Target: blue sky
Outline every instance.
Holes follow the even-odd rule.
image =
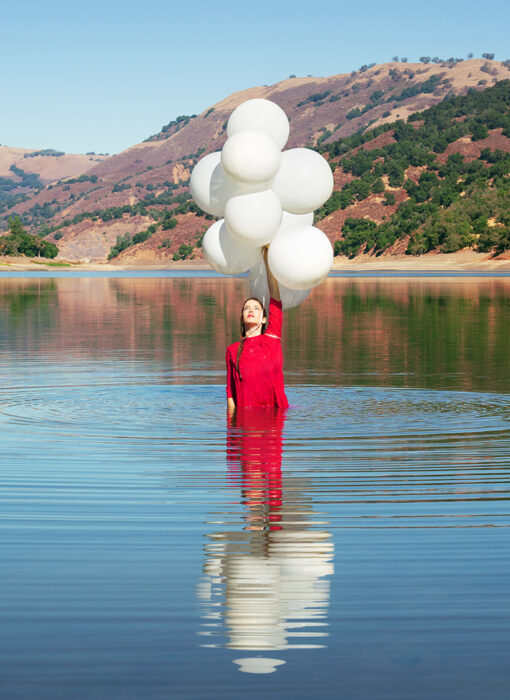
[[[55,148],[69,152],[118,152],[149,136],[178,115],[197,113],[231,93],[254,85],[271,84],[293,74],[322,76],[353,71],[363,64],[388,62],[395,54],[416,61],[420,55],[465,57],[471,51],[477,58],[484,52],[494,52],[499,60],[510,58],[510,2],[501,0],[487,3],[453,0],[430,0],[424,4],[408,1],[373,2],[260,0],[250,4],[226,0],[206,1],[141,0],[90,0],[81,3],[59,0],[4,2],[1,13],[0,71],[0,144],[28,148]]]

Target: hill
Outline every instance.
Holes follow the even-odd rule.
[[[40,150],[15,148],[0,145],[0,212],[9,210],[34,196],[51,183],[63,179],[78,177],[85,173],[98,163],[108,159],[107,155],[85,154],[69,154],[51,149],[44,149]]]
[[[84,173],[98,163],[110,159],[109,155],[92,153],[86,154],[70,154],[50,149],[30,149],[12,148],[5,146],[0,146],[0,178],[11,178],[16,182],[16,176],[11,166],[21,169],[28,175],[37,175],[43,186],[61,179],[76,177]]]
[[[408,122],[398,121],[394,124],[381,126],[363,135],[358,134],[329,145],[325,150],[335,172],[336,191],[318,213],[319,225],[335,242],[335,252],[351,256],[370,251],[377,255],[386,250],[419,254],[438,248],[447,254],[469,246],[480,251],[501,253],[510,246],[510,81],[505,80],[486,90],[448,98],[438,105],[410,116]]]
[[[178,117],[144,142],[94,166],[83,175],[51,183],[24,201],[0,209],[0,226],[6,227],[7,218],[17,213],[31,231],[40,233],[59,245],[61,256],[73,260],[105,261],[113,247],[117,253],[113,261],[137,263],[157,262],[200,255],[200,239],[212,219],[202,215],[189,198],[187,183],[191,169],[203,153],[221,149],[226,137],[226,122],[233,109],[245,99],[263,97],[273,100],[287,112],[291,121],[291,137],[288,146],[332,147],[338,140],[379,127],[379,146],[393,138],[390,125],[397,120],[404,122],[410,115],[439,103],[446,97],[474,91],[484,91],[499,80],[510,76],[510,64],[476,59],[459,62],[392,63],[362,67],[353,73],[321,78],[290,78],[274,85],[254,88],[231,95],[198,115]],[[370,204],[370,211],[363,210],[361,217],[373,215],[375,222],[392,212],[391,203],[381,214],[381,203],[358,195],[352,205]],[[333,241],[341,238],[342,218],[323,211],[321,225]],[[338,190],[358,176],[338,164],[335,180]],[[393,187],[396,203],[408,198],[407,192]]]

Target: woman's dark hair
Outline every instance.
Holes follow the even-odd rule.
[[[256,301],[261,306],[262,310],[262,318],[266,318],[266,321],[262,323],[261,330],[262,335],[265,332],[267,324],[267,315],[266,310],[262,302],[258,298],[254,297],[250,297],[245,299],[242,305],[240,320],[240,326],[241,340],[238,349],[236,359],[236,369],[238,373],[241,380],[242,380],[242,376],[239,368],[239,364],[240,360],[243,350],[246,337],[246,331],[245,326],[243,320],[243,313],[245,305],[249,301]]]

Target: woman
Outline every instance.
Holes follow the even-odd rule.
[[[267,324],[267,315],[262,303],[257,298],[248,298],[243,305],[241,315],[241,341],[229,346],[226,354],[227,376],[227,406],[229,411],[239,408],[273,407],[284,408],[288,407],[288,402],[285,394],[282,367],[281,335],[282,321],[282,308],[277,280],[273,276],[267,263],[267,247],[263,252],[270,294],[269,313],[269,320]]]

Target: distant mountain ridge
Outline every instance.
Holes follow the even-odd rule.
[[[15,177],[11,166],[19,168],[28,174],[36,174],[44,185],[63,179],[81,175],[98,163],[108,159],[110,155],[93,153],[83,154],[70,154],[50,149],[31,149],[13,148],[6,146],[0,146],[0,177],[4,178]]]
[[[105,154],[98,155],[94,153],[84,154],[69,154],[50,149],[25,149],[0,146],[0,211],[8,211],[20,203],[36,194],[47,185],[56,181],[80,176],[85,173],[96,164],[108,158]]]
[[[321,78],[290,78],[271,86],[257,87],[233,94],[196,116],[182,117],[172,121],[157,134],[117,155],[96,164],[79,177],[49,184],[25,201],[0,210],[0,226],[6,226],[7,217],[18,214],[32,231],[40,231],[59,246],[61,256],[73,260],[87,259],[104,262],[120,237],[130,242],[136,233],[140,242],[126,246],[114,260],[136,263],[163,262],[168,258],[201,256],[200,241],[204,230],[210,223],[210,217],[204,217],[190,201],[186,184],[191,170],[202,154],[221,148],[226,138],[226,123],[232,110],[245,100],[256,96],[273,100],[285,110],[291,121],[291,136],[287,147],[304,146],[325,147],[341,138],[399,120],[405,121],[412,114],[439,103],[448,95],[465,94],[470,90],[480,91],[510,75],[509,64],[481,58],[459,62],[425,63],[391,63],[366,67],[353,73]],[[320,224],[334,242],[341,237],[341,230],[333,230],[335,217]],[[339,169],[335,176],[337,188],[341,188],[354,175]]]

